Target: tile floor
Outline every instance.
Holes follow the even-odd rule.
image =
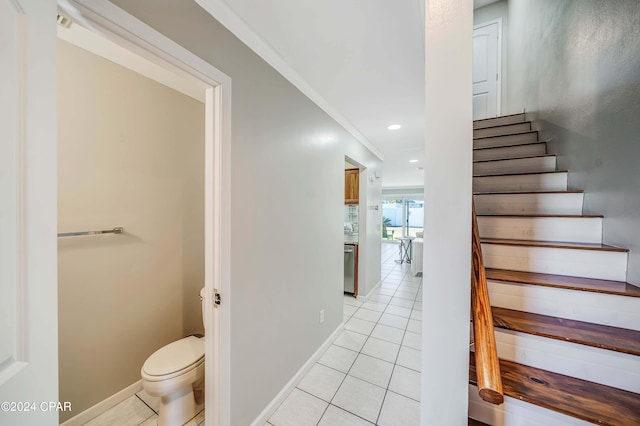
[[[95,418],[86,423],[85,426],[156,426],[158,416],[159,398],[153,397],[149,395],[143,390],[142,390]],[[204,425],[204,410],[201,410],[199,414],[191,421],[186,425],[191,426],[199,426]]]
[[[406,426],[419,425],[420,399],[422,280],[411,275],[407,264],[397,265],[398,246],[394,244],[382,244],[382,284],[364,304],[345,294],[344,303],[345,329],[273,415],[265,426],[364,426],[368,425],[391,426]],[[158,398],[151,397],[143,390],[88,422],[87,426],[148,426],[157,425]],[[188,425],[199,426],[204,425],[204,409]]]
[[[382,284],[364,304],[345,294],[344,305],[345,329],[273,415],[265,426],[364,426],[368,425],[393,426],[406,426],[419,425],[420,400],[422,280],[411,275],[407,264],[399,265],[394,262],[399,257],[397,245],[383,243],[382,262]]]

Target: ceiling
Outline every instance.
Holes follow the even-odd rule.
[[[423,171],[424,139],[424,4],[423,0],[390,1],[386,0],[327,0],[312,2],[293,0],[271,0],[267,2],[257,2],[253,0],[195,0],[204,8],[274,67],[356,137],[384,159],[382,184],[385,188],[423,186]],[[386,128],[392,124],[401,124],[402,128],[391,131]]]

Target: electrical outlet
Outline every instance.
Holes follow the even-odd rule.
[[[321,309],[319,312],[319,321],[321,325],[324,321],[324,309]]]

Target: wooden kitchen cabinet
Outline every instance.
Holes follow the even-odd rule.
[[[359,169],[349,169],[345,171],[345,204],[359,204]]]

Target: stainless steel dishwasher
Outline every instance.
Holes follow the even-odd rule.
[[[350,245],[344,244],[344,292],[351,293],[353,294],[355,290],[354,286],[355,280],[355,249],[356,249],[354,245]]]

